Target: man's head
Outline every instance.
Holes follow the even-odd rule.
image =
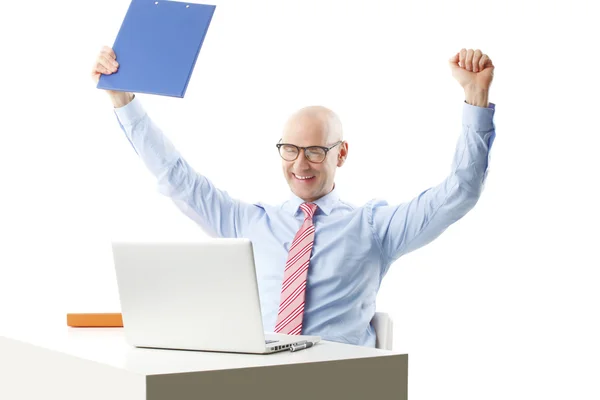
[[[348,144],[343,141],[342,125],[337,115],[327,108],[319,106],[311,106],[299,110],[290,117],[284,127],[283,135],[280,144],[280,153],[282,157],[283,173],[293,193],[307,202],[312,202],[327,194],[333,189],[336,169],[344,164],[348,151]],[[318,146],[331,149],[324,151],[316,147],[309,149],[299,149],[298,153],[294,147],[285,145],[294,145],[300,147]],[[325,156],[322,162],[318,162],[324,152]],[[307,155],[312,161],[307,159]]]

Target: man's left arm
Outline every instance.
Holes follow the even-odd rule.
[[[487,56],[464,49],[450,60],[454,76],[465,90],[465,102],[463,106],[462,132],[457,144],[449,176],[437,186],[427,189],[409,202],[390,207],[386,202],[373,203],[369,216],[375,238],[381,246],[382,254],[388,265],[400,257],[429,243],[439,236],[452,224],[460,219],[475,206],[482,192],[488,173],[490,151],[495,137],[494,114],[496,105],[488,102],[488,95],[493,73],[493,65]]]

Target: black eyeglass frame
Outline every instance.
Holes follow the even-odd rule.
[[[296,160],[300,154],[300,150],[304,150],[304,155],[307,160],[312,163],[323,163],[327,157],[329,151],[335,147],[343,143],[343,141],[338,141],[329,147],[321,146],[312,146],[302,147],[291,144],[285,143],[277,143],[276,146],[278,150],[280,157],[286,161],[292,162]],[[312,148],[318,148],[324,151],[325,153],[322,161],[318,162],[310,160],[306,154],[306,150]],[[284,158],[281,155],[280,147],[285,146],[291,146],[297,148],[297,153],[296,157],[292,160],[288,160]]]

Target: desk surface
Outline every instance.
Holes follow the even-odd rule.
[[[63,400],[80,400],[83,392],[87,400],[194,400],[199,396],[219,400],[250,397],[266,400],[279,400],[284,392],[289,400],[344,398],[348,400],[363,400],[372,396],[376,387],[378,399],[407,400],[408,355],[389,351],[324,341],[311,348],[296,352],[283,352],[264,355],[149,349],[135,348],[127,343],[123,328],[70,328],[54,319],[34,326],[0,321],[0,399],[59,398]],[[290,382],[310,382],[310,385],[296,385],[290,393]]]
[[[49,350],[55,351],[143,375],[156,375],[178,373],[207,371],[320,362],[390,356],[400,353],[352,345],[323,341],[311,348],[296,352],[287,351],[265,355],[150,349],[135,348],[126,342],[123,328],[72,328],[62,325],[38,327],[34,329],[30,327],[20,327],[14,324],[10,326],[0,326],[0,341],[13,340]]]

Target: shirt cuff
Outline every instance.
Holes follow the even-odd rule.
[[[114,111],[121,124],[124,126],[131,126],[138,122],[146,113],[141,103],[137,97],[134,97],[131,102],[124,106],[114,109]]]
[[[476,131],[481,131],[485,132],[494,129],[493,119],[495,111],[495,104],[490,102],[487,108],[476,106],[469,104],[465,100],[463,107],[463,124],[474,127]]]

